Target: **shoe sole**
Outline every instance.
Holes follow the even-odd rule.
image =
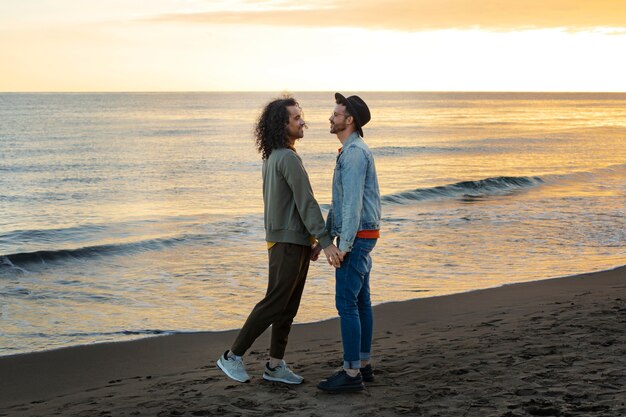
[[[298,382],[292,381],[290,381],[285,379],[277,378],[270,376],[264,373],[263,375],[263,379],[268,381],[275,382],[279,382],[288,384],[293,385],[298,385],[302,383],[304,381],[302,380]]]
[[[226,368],[222,366],[221,361],[222,360],[218,360],[217,362],[217,366],[226,376],[235,381],[242,383],[246,383],[250,381],[250,379],[241,380],[235,377],[229,373]]]

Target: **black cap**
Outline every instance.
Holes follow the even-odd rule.
[[[370,121],[371,117],[370,111],[366,103],[358,96],[354,95],[346,98],[341,93],[335,93],[336,103],[344,105],[353,117],[355,122],[355,126],[357,131],[362,138],[364,136],[362,128],[365,125]]]

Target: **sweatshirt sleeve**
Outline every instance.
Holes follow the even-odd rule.
[[[289,152],[281,161],[280,168],[284,177],[292,191],[297,210],[303,222],[309,233],[315,237],[324,249],[333,243],[329,233],[326,229],[324,220],[319,205],[315,199],[308,175],[300,158],[293,152]]]

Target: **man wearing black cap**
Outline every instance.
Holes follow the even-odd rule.
[[[342,260],[341,267],[336,270],[336,305],[340,318],[344,360],[343,369],[317,384],[319,389],[331,392],[359,391],[364,389],[363,381],[370,382],[374,380],[370,359],[373,323],[369,284],[370,273],[372,265],[370,254],[379,237],[381,210],[380,195],[373,155],[364,140],[362,127],[368,123],[371,117],[369,109],[365,102],[358,96],[345,97],[339,93],[335,94],[336,105],[330,118],[331,133],[336,134],[343,147],[339,150],[333,178],[332,203],[327,219],[326,226],[332,237],[336,237]]]

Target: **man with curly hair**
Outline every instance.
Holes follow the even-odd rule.
[[[297,313],[305,283],[310,260],[317,260],[322,248],[330,265],[339,268],[342,257],[326,229],[320,208],[315,198],[306,172],[301,159],[295,149],[295,142],[303,137],[306,125],[298,102],[289,96],[271,101],[264,109],[257,123],[255,131],[256,146],[263,159],[262,169],[265,229],[269,255],[269,277],[266,295],[253,309],[231,348],[218,359],[217,365],[228,377],[239,382],[248,382],[250,378],[245,369],[242,357],[260,335],[271,325],[270,358],[265,367],[262,379],[290,384],[300,384],[304,379],[292,371],[285,363],[283,359],[292,323]]]

